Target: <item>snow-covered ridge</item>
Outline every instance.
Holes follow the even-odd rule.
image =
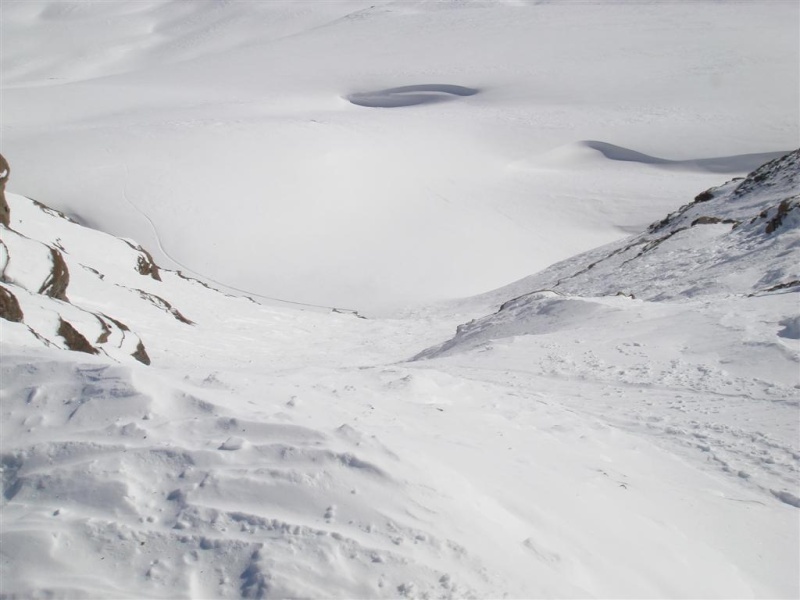
[[[114,313],[114,297],[137,298],[161,308],[186,324],[192,324],[154,291],[149,282],[161,282],[159,270],[146,250],[130,242],[82,227],[61,213],[33,200],[9,193],[10,226],[0,225],[0,292],[3,298],[4,342],[22,343],[27,339],[49,346],[94,354],[103,354],[115,359],[125,361],[133,359],[149,365],[150,359],[140,336]]]
[[[479,297],[485,301],[502,303],[535,291],[552,290],[563,294],[583,296],[606,296],[620,293],[650,300],[689,298],[722,294],[752,294],[800,285],[800,267],[793,251],[800,242],[800,192],[800,149],[764,164],[744,178],[739,178],[701,193],[690,203],[650,226],[646,232],[563,261],[541,272]]]
[[[800,268],[796,250],[800,243],[800,149],[762,165],[747,176],[702,192],[690,203],[652,225],[642,234],[563,261],[537,274],[480,297],[473,301],[500,304],[496,313],[460,326],[454,338],[419,354],[416,358],[428,358],[472,347],[487,340],[525,334],[541,334],[565,328],[581,328],[637,298],[647,303],[669,301],[720,302],[730,298],[789,292],[800,287]],[[774,317],[774,322],[783,326],[781,337],[793,339],[795,316],[789,310]]]

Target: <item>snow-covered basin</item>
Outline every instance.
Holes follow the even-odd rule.
[[[4,152],[12,164],[11,189],[52,203],[96,227],[141,242],[163,262],[254,293],[331,306],[365,308],[469,295],[498,287],[566,257],[641,229],[702,189],[719,183],[719,171],[740,176],[763,160],[736,156],[789,150],[798,142],[798,16],[796,3],[581,3],[580,11],[557,2],[397,2],[368,0],[303,4],[267,2],[3,3]],[[361,94],[405,100],[400,107],[358,106],[346,100]],[[619,147],[630,160],[621,161],[581,145],[581,139]],[[729,161],[694,161],[732,156]]]

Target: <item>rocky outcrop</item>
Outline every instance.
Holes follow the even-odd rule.
[[[131,354],[132,357],[141,363],[146,365],[150,365],[151,361],[147,353],[143,344],[140,339],[138,343],[137,348],[135,352]]]
[[[800,202],[783,199],[775,209],[775,213],[773,217],[769,219],[765,231],[766,234],[771,234],[779,229],[783,223],[785,218],[793,211],[800,209]],[[769,214],[768,211],[766,214],[762,213],[764,218],[768,218]]]
[[[28,340],[28,332],[45,346],[103,356],[122,362],[136,361],[149,366],[152,360],[145,342],[137,332],[137,323],[146,322],[148,331],[157,331],[159,326],[172,327],[176,321],[182,327],[196,324],[175,305],[172,294],[185,299],[187,286],[201,285],[195,290],[218,292],[204,283],[179,273],[160,269],[149,252],[135,242],[88,230],[62,212],[26,197],[8,193],[7,200],[14,212],[13,229],[0,226],[0,274],[2,285],[0,292],[0,315],[9,331],[20,332],[19,339]],[[106,313],[125,315],[125,322]]]
[[[0,318],[13,322],[22,322],[24,317],[24,316],[18,301],[11,291],[4,286],[0,285]]]
[[[150,253],[140,245],[133,244],[130,241],[124,240],[132,249],[139,253],[137,260],[136,270],[143,275],[152,277],[154,280],[161,281],[159,268]]]
[[[91,345],[87,339],[68,322],[60,318],[57,333],[64,341],[68,349],[91,354],[98,354],[98,350]]]
[[[138,289],[136,290],[142,299],[146,300],[158,308],[169,314],[178,321],[187,325],[194,325],[194,322],[185,317],[181,312],[172,306],[170,302],[161,297],[143,290]]]
[[[5,196],[5,187],[10,174],[10,168],[8,163],[4,157],[0,153],[0,224],[8,227],[10,223],[10,209]]]
[[[75,231],[70,228],[81,226],[60,212],[36,201],[11,195],[7,199],[20,215],[15,215],[14,228],[0,226],[0,282],[0,319],[23,326],[44,345],[93,355],[103,354],[119,361],[129,357],[148,366],[151,360],[140,337],[122,322],[95,310],[93,304],[84,308],[82,301],[72,302],[67,295],[70,284],[70,269],[80,266],[96,275],[104,282],[105,275],[98,270],[79,261],[84,260],[91,262],[92,256],[85,253],[79,260],[74,253]],[[134,252],[120,251],[119,269],[125,269],[131,259],[139,273],[161,282],[159,270],[149,253],[142,248],[123,240]],[[192,323],[168,302],[157,296],[136,290],[137,294],[146,294],[149,301],[183,323]],[[41,239],[26,228],[40,220],[49,224],[42,230],[52,232],[49,238]],[[86,289],[81,289],[79,277],[76,297],[86,298]],[[102,291],[90,287],[98,302],[102,302]],[[115,251],[119,240],[111,239]]]
[[[50,274],[41,287],[38,292],[47,296],[64,301],[68,301],[66,292],[69,282],[69,271],[65,261],[60,251],[52,247],[50,249],[52,266]]]

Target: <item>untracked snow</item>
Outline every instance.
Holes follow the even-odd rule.
[[[363,310],[471,295],[497,288],[575,254],[639,231],[689,196],[719,182],[719,172],[742,175],[800,143],[797,107],[800,102],[799,11],[795,2],[516,2],[381,0],[230,2],[199,1],[91,2],[2,1],[3,152],[14,167],[10,190],[41,199],[90,225],[143,243],[159,262],[251,293],[310,303]]]

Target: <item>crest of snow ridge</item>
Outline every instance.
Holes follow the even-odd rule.
[[[762,165],[743,179],[739,178],[701,193],[693,201],[651,226],[642,234],[577,256],[487,295],[502,303],[496,313],[460,326],[454,338],[416,355],[416,359],[440,356],[483,341],[527,333],[539,334],[565,328],[576,328],[596,320],[610,309],[607,301],[592,301],[601,297],[620,296],[650,301],[687,301],[695,298],[744,297],[787,292],[800,288],[800,266],[796,257],[800,244],[800,149]]]
[[[569,259],[508,287],[506,291],[551,289],[559,293],[582,296],[606,296],[620,293],[650,300],[680,299],[719,294],[728,295],[758,294],[800,286],[800,275],[794,251],[800,243],[800,149],[762,165],[743,179],[735,179],[721,186],[704,191],[690,203],[651,226],[642,234]]]

